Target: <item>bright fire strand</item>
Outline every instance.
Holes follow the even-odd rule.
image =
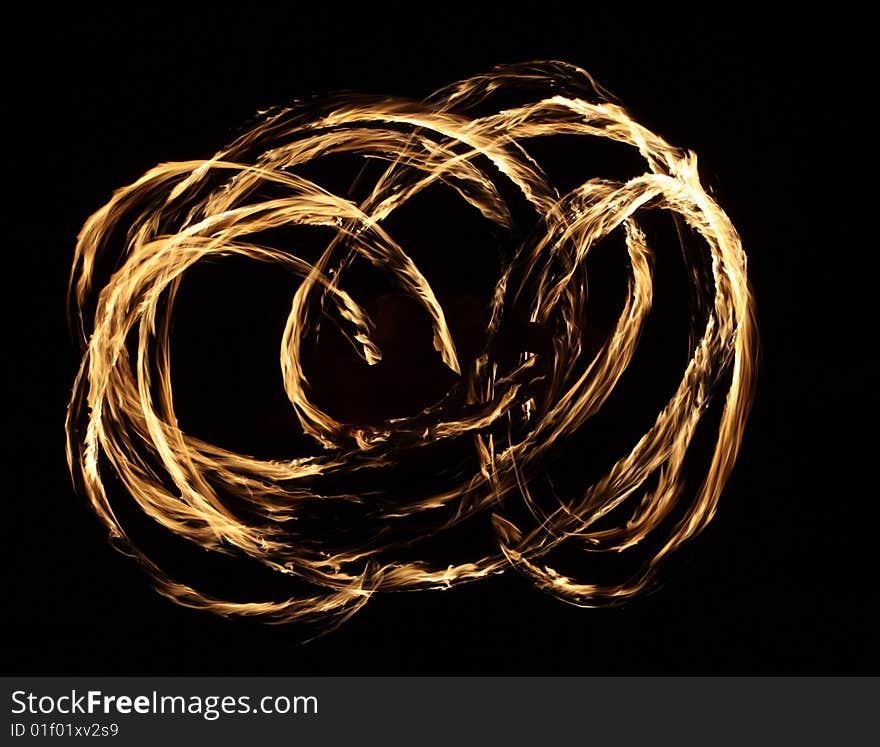
[[[160,592],[178,603],[227,615],[259,616],[271,622],[314,621],[339,624],[378,591],[446,588],[516,567],[539,587],[568,602],[585,607],[617,602],[643,591],[662,558],[707,526],[737,455],[752,394],[755,367],[756,333],[743,249],[731,221],[699,184],[695,154],[681,151],[632,120],[584,71],[561,63],[534,63],[503,68],[447,87],[422,103],[390,99],[333,103],[317,116],[296,108],[271,113],[211,160],[159,164],[89,218],[79,236],[71,279],[71,296],[85,351],[67,418],[69,467],[118,546],[143,564]],[[234,255],[277,265],[301,278],[281,340],[280,361],[285,389],[303,430],[323,447],[321,455],[288,461],[255,459],[201,441],[178,428],[171,386],[169,331],[176,291],[186,271],[204,258]],[[515,370],[500,370],[488,344],[476,361],[460,361],[443,309],[415,263],[382,227],[383,220],[432,183],[443,183],[499,227],[510,228],[510,211],[496,186],[497,179],[512,182],[542,219],[542,234],[520,250],[498,280],[486,336],[491,341],[511,300],[526,298],[532,322],[560,321],[546,370],[551,402],[537,403],[526,394],[537,356],[523,353]],[[601,408],[631,360],[651,304],[654,255],[635,219],[640,209],[670,210],[704,239],[706,257],[689,271],[706,318],[694,323],[689,363],[676,390],[649,430],[595,483],[549,512],[534,500],[529,487],[544,456]],[[342,287],[346,269],[358,257],[382,269],[424,309],[431,321],[435,347],[446,365],[461,376],[469,399],[466,413],[441,402],[421,413],[373,427],[340,423],[310,399],[300,346],[317,325],[316,308],[337,316],[344,332],[370,365],[381,359],[369,316]],[[498,547],[469,562],[446,567],[392,560],[396,541],[381,533],[363,547],[329,551],[316,536],[305,541],[291,534],[290,521],[328,498],[310,488],[313,478],[393,465],[398,454],[442,440],[463,438],[475,445],[475,471],[457,486],[385,511],[387,523],[446,507],[453,516],[434,527],[437,533],[479,513],[490,513]],[[314,594],[273,601],[227,602],[173,580],[130,541],[107,497],[101,469],[113,470],[143,511],[162,526],[208,550],[244,554],[314,585]],[[619,584],[602,585],[571,578],[542,563],[545,554],[562,543],[575,543],[590,551],[624,551],[656,532],[682,500],[684,458],[710,397],[724,383],[728,387],[709,471],[690,502],[639,572]],[[568,194],[560,196],[525,150],[529,139],[558,134],[600,137],[637,149],[647,164],[647,172],[624,183],[592,178]],[[628,291],[618,322],[592,362],[583,367],[584,264],[593,245],[619,228],[625,237],[630,275]],[[341,152],[387,163],[384,172],[362,205],[339,196],[296,174],[298,166]],[[253,240],[262,230],[297,225],[330,227],[336,236],[314,263]],[[538,92],[531,103],[474,118],[468,114],[512,90]],[[636,509],[612,528],[595,529],[596,522],[637,495]],[[523,501],[536,521],[522,527],[506,514],[512,501]],[[94,287],[96,272],[107,261],[116,269],[104,288]],[[249,507],[247,520],[228,506],[230,496]],[[257,190],[268,185],[280,196],[258,201]],[[335,496],[355,503],[373,501],[375,496]],[[121,229],[126,237],[123,251],[116,246]]]

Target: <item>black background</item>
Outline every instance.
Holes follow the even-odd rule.
[[[535,4],[487,9],[381,5],[346,14],[342,7],[212,10],[187,15],[148,10],[24,18],[12,26],[19,45],[6,49],[7,185],[7,243],[10,340],[6,352],[12,414],[6,425],[6,543],[3,671],[24,674],[877,674],[875,561],[869,534],[876,492],[870,444],[855,429],[872,421],[875,348],[861,337],[870,298],[870,278],[861,268],[852,176],[863,168],[856,122],[866,90],[853,80],[860,43],[847,19],[686,17],[676,12],[603,17],[584,5]],[[742,235],[759,309],[762,361],[757,400],[742,452],[713,523],[655,594],[615,610],[583,610],[559,604],[512,575],[452,591],[376,598],[337,632],[304,646],[292,631],[183,610],[155,594],[137,567],[109,547],[84,498],[73,493],[64,459],[63,418],[78,358],[65,326],[65,290],[76,234],[85,219],[119,188],[160,161],[207,157],[231,138],[256,110],[343,88],[421,98],[440,86],[502,63],[544,58],[563,59],[588,69],[649,128],[700,154],[703,173]]]

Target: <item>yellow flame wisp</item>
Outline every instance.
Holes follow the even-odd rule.
[[[423,102],[393,99],[344,101],[306,118],[298,107],[273,111],[211,159],[161,164],[118,192],[86,222],[79,236],[69,289],[84,352],[67,416],[67,453],[70,470],[117,544],[146,568],[159,592],[178,603],[226,615],[256,616],[271,622],[308,621],[339,624],[378,591],[447,588],[516,567],[540,588],[573,605],[590,606],[619,602],[643,591],[662,559],[708,525],[737,455],[752,395],[757,341],[744,252],[732,222],[700,184],[695,154],[675,148],[636,122],[583,71],[562,63],[532,63],[501,68],[447,87]],[[170,381],[169,329],[175,294],[186,270],[211,255],[237,255],[281,266],[300,277],[281,341],[280,361],[286,393],[304,431],[323,447],[321,454],[288,461],[255,459],[202,441],[178,428]],[[414,262],[383,228],[383,220],[430,184],[444,183],[497,226],[510,227],[510,212],[495,184],[508,179],[541,217],[542,235],[517,254],[498,280],[486,338],[498,329],[506,300],[527,294],[531,321],[560,320],[549,363],[551,400],[538,403],[525,392],[537,356],[524,352],[515,370],[500,370],[488,349],[475,361],[460,362],[441,304]],[[691,332],[690,357],[679,385],[648,431],[595,483],[549,512],[531,497],[529,482],[554,444],[580,428],[604,403],[632,358],[652,300],[653,254],[635,217],[644,208],[669,210],[703,238],[706,265],[692,268],[692,280],[704,297],[705,316]],[[466,379],[468,410],[455,412],[441,403],[415,416],[371,426],[340,423],[312,402],[300,353],[319,299],[324,313],[335,315],[368,364],[380,359],[369,316],[341,286],[347,265],[357,257],[383,268],[430,316],[436,348],[447,366]],[[289,530],[301,509],[328,499],[310,487],[316,477],[394,464],[396,453],[454,437],[473,441],[476,468],[459,485],[385,510],[387,522],[444,507],[452,511],[433,531],[439,532],[484,511],[490,514],[497,547],[470,562],[445,567],[393,559],[394,542],[382,533],[364,547],[328,551],[317,538],[299,543]],[[243,554],[313,585],[315,592],[274,601],[227,602],[174,580],[130,541],[108,498],[101,470],[112,470],[141,509],[164,528],[208,550]],[[683,495],[683,460],[710,396],[723,382],[727,390],[709,469],[688,505],[639,571],[619,584],[601,585],[568,577],[541,562],[560,543],[576,543],[590,551],[620,551],[640,543],[669,517]],[[560,196],[523,146],[528,139],[559,134],[594,136],[635,148],[646,163],[646,173],[624,182],[592,179]],[[585,303],[583,266],[592,246],[616,229],[622,229],[628,254],[629,286],[618,322],[589,366],[575,366],[582,353],[579,322]],[[297,166],[334,153],[354,154],[387,164],[369,197],[358,205],[297,174]],[[314,262],[252,240],[262,230],[298,224],[330,227],[336,236]],[[497,95],[526,89],[538,93],[532,102],[477,117],[468,112],[490,108]],[[513,500],[524,502],[536,521],[523,527],[504,512]],[[597,519],[634,502],[624,521],[598,530]],[[110,255],[116,269],[103,287],[94,287],[97,269]],[[267,184],[281,197],[253,198]],[[497,428],[515,414],[524,428]],[[124,232],[122,252],[110,244]],[[247,511],[229,507],[230,495]]]

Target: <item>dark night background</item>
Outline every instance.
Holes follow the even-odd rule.
[[[347,17],[331,4],[303,16],[298,10],[211,10],[181,17],[149,10],[24,19],[10,26],[21,51],[6,50],[8,151],[6,244],[7,292],[24,296],[6,316],[17,342],[6,341],[12,413],[6,424],[5,564],[2,672],[10,674],[878,674],[876,558],[869,538],[876,488],[871,455],[854,424],[871,424],[876,348],[859,339],[870,289],[857,264],[856,217],[832,218],[833,204],[848,197],[850,172],[858,170],[857,129],[834,131],[834,105],[857,100],[861,89],[849,76],[860,47],[843,20],[689,18],[622,14],[615,20],[592,15],[588,5],[539,3],[523,10],[392,6]],[[757,398],[741,454],[712,526],[667,571],[661,591],[616,610],[580,610],[544,596],[513,575],[443,593],[377,596],[337,632],[304,646],[292,630],[227,619],[179,608],[155,594],[137,566],[111,549],[83,497],[73,493],[64,458],[63,419],[78,357],[65,327],[65,290],[76,235],[84,220],[120,188],[160,161],[207,157],[229,140],[256,110],[343,88],[421,98],[448,82],[485,71],[495,63],[560,58],[588,69],[649,128],[699,154],[706,179],[742,235],[758,307],[763,352]],[[207,383],[208,413],[235,413],[221,386]],[[240,423],[231,415],[218,418],[233,433]]]

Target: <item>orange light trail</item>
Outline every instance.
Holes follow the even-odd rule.
[[[635,121],[583,71],[562,62],[513,65],[451,85],[421,102],[393,98],[334,100],[318,112],[298,106],[270,112],[212,159],[160,164],[121,190],[88,220],[79,234],[70,283],[72,318],[85,350],[67,413],[67,452],[70,471],[118,547],[139,561],[160,593],[182,605],[273,622],[311,621],[330,627],[344,621],[376,592],[445,588],[516,569],[545,591],[576,606],[619,603],[645,590],[662,560],[709,524],[740,447],[755,379],[757,338],[744,252],[733,224],[700,183],[695,154],[673,146]],[[199,261],[232,255],[275,265],[299,278],[279,346],[284,389],[304,433],[320,446],[318,454],[288,460],[260,459],[221,448],[180,430],[171,385],[170,328],[176,294],[184,274]],[[645,210],[669,211],[701,238],[702,254],[687,270],[705,317],[693,320],[689,356],[680,383],[646,432],[593,484],[548,509],[531,492],[544,460],[601,409],[630,363],[652,306],[655,255],[637,218]],[[345,289],[346,270],[357,260],[383,270],[430,318],[434,347],[467,393],[465,408],[444,399],[419,413],[371,425],[340,422],[312,401],[301,349],[323,315],[332,317],[368,365],[382,360],[372,319]],[[382,225],[386,218],[432,184],[446,185],[501,230],[513,223],[499,183],[518,191],[539,217],[539,229],[502,270],[491,305],[485,348],[475,360],[461,360],[441,304],[421,270]],[[276,600],[227,601],[175,580],[130,540],[113,507],[104,482],[112,471],[144,513],[167,530],[207,550],[248,557],[307,583],[314,591]],[[374,490],[331,495],[315,487],[322,478],[392,469],[401,455],[454,439],[472,444],[473,469],[455,484],[405,501],[385,502]],[[590,177],[567,194],[559,194],[527,150],[531,140],[561,134],[600,138],[634,149],[645,160],[645,173],[623,182]],[[596,242],[616,232],[624,238],[630,279],[618,320],[598,352],[587,357],[582,320],[587,306],[585,263]],[[547,554],[564,545],[613,554],[644,543],[650,535],[655,544],[638,571],[608,585],[567,575],[548,565]],[[491,524],[494,545],[466,563],[435,564],[394,554],[476,516]],[[293,531],[299,518],[336,500],[367,508],[380,528],[354,547],[339,546]],[[356,204],[298,173],[302,166],[334,154],[350,154],[384,164],[370,195]],[[523,352],[514,366],[502,368],[490,345],[513,301],[526,305],[529,320],[554,330],[547,352]],[[684,498],[685,457],[711,398],[724,396],[706,475]],[[335,233],[319,257],[308,260],[257,240],[263,230],[322,225]],[[530,102],[504,109],[495,105],[511,92],[533,94]],[[424,535],[400,537],[395,528],[419,517]],[[541,376],[547,396],[536,396],[533,384]]]

